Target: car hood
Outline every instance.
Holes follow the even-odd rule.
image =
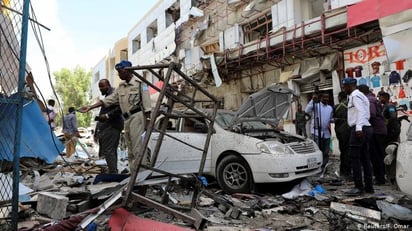
[[[281,86],[277,85],[271,85],[249,96],[247,100],[244,102],[236,113],[235,116],[229,125],[231,126],[235,125],[241,122],[250,121],[261,121],[272,125],[277,126],[279,122],[288,110],[295,96],[297,96],[294,91],[286,87]]]

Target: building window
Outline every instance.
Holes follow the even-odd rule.
[[[97,83],[100,79],[100,73],[98,72],[94,74],[94,78],[93,83]]]
[[[127,60],[128,58],[128,54],[127,49],[124,49],[120,51],[120,59],[123,60]]]
[[[179,18],[180,20],[180,2],[179,0],[177,1],[165,11],[166,19],[166,28],[172,24],[172,23],[176,23]]]
[[[245,44],[246,43],[260,39],[264,38],[271,31],[272,27],[272,16],[270,11],[265,14],[257,17],[244,24],[243,24],[242,28],[244,33]]]
[[[156,37],[157,37],[158,33],[157,20],[156,20],[148,26],[146,30],[147,32],[147,40],[148,42]]]
[[[134,40],[133,38],[132,45],[132,52],[134,53],[141,49],[141,37],[139,34]]]

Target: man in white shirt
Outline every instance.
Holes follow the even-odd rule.
[[[369,149],[369,145],[373,130],[371,124],[369,123],[370,113],[370,107],[368,98],[356,88],[357,81],[353,78],[344,78],[342,81],[344,91],[349,95],[348,104],[348,124],[351,128],[349,155],[351,158],[353,175],[355,187],[344,194],[351,196],[357,196],[365,192],[370,193],[374,193],[372,178],[372,172]],[[362,169],[363,171],[363,181],[362,178]]]
[[[311,115],[312,119],[311,124],[311,132],[313,139],[317,144],[323,154],[323,158],[322,169],[325,167],[329,160],[330,145],[331,131],[330,124],[333,119],[333,107],[329,103],[329,94],[326,92],[318,94],[314,94],[311,101],[306,105],[305,112]],[[320,97],[320,100],[317,98]]]

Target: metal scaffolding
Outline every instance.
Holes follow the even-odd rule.
[[[198,176],[202,176],[204,167],[213,129],[216,113],[220,103],[219,100],[212,95],[195,81],[184,74],[180,69],[180,65],[175,63],[169,64],[164,64],[140,66],[131,67],[126,69],[131,72],[143,82],[157,91],[159,95],[154,108],[151,113],[151,119],[146,132],[142,147],[139,153],[143,153],[147,151],[149,141],[153,131],[159,132],[159,137],[155,146],[154,150],[151,150],[151,161],[150,166],[142,165],[143,155],[139,155],[137,159],[133,160],[135,168],[132,168],[130,179],[123,200],[123,205],[127,206],[129,201],[134,201],[163,211],[183,220],[193,225],[196,229],[200,229],[205,223],[205,221],[199,212],[195,209],[197,197],[202,183],[196,178],[193,196],[191,206],[192,212],[192,216],[186,215],[150,199],[138,194],[133,191],[140,168],[150,169],[152,171],[161,173],[170,177],[176,175],[154,168],[162,142],[164,136],[174,136],[165,132],[168,125],[169,118],[178,117],[174,109],[176,104],[180,105],[179,109],[191,110],[196,118],[205,118],[208,122],[208,129],[207,136],[202,151],[202,156],[197,174]],[[188,85],[192,87],[192,92],[185,92],[170,84],[172,75],[178,76]],[[160,81],[163,83],[160,87],[149,81],[143,76],[138,73],[138,71],[148,71]],[[199,108],[198,104],[207,102],[214,106],[211,114],[206,113]],[[159,129],[154,128],[156,120],[160,115],[164,116]],[[184,145],[190,145],[192,144],[176,139]],[[165,108],[163,111],[161,105]],[[201,97],[197,96],[201,93]]]
[[[283,68],[300,62],[306,58],[324,56],[332,53],[341,52],[345,50],[365,44],[376,42],[382,39],[381,33],[377,20],[350,28],[346,26],[346,8],[339,11],[324,12],[318,19],[307,22],[303,22],[290,29],[283,28],[276,32],[270,31],[255,41],[240,45],[235,49],[226,49],[218,68],[226,69],[228,78],[235,78],[244,70],[252,69],[258,65],[263,65],[268,64],[278,68]],[[264,26],[269,22],[263,19],[260,24],[253,25],[257,28]]]

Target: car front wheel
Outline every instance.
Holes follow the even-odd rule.
[[[217,180],[220,187],[226,192],[231,194],[236,193],[247,193],[251,191],[253,183],[252,176],[247,163],[241,157],[234,155],[230,155],[223,158],[219,163],[217,167]]]

